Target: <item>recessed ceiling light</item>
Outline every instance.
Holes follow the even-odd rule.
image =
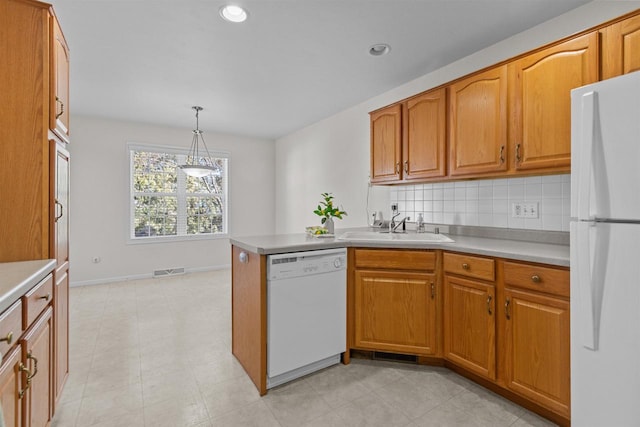
[[[221,8],[219,12],[222,18],[230,22],[238,23],[243,22],[247,19],[247,13],[242,7],[235,5],[226,5]]]
[[[387,44],[375,44],[371,46],[369,50],[369,54],[373,56],[381,56],[387,54],[391,49],[391,47]]]

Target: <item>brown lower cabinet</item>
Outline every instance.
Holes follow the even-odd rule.
[[[3,357],[0,366],[0,403],[4,417],[4,427],[46,427],[50,425],[53,416],[54,392],[54,344],[53,311],[51,299],[51,291],[52,273],[46,277],[0,315],[0,350]]]
[[[6,426],[21,426],[22,414],[22,400],[19,396],[21,391],[21,376],[22,357],[21,359],[22,352],[20,347],[16,347],[8,354],[4,355],[2,364],[0,368],[0,400],[4,418],[4,422]]]
[[[44,427],[50,424],[52,417],[51,391],[52,381],[52,344],[53,340],[52,309],[49,307],[26,333],[21,343],[23,364],[26,368],[26,384],[23,383],[23,407],[25,418],[24,427]]]
[[[439,287],[435,271],[436,255],[434,251],[403,251],[356,249],[354,255],[356,268],[353,272],[354,278],[352,285],[348,292],[353,296],[353,321],[349,322],[354,329],[352,348],[367,350],[376,350],[425,356],[436,356],[440,350],[439,341],[438,313]]]
[[[504,349],[505,353],[504,374],[506,385],[509,389],[569,419],[570,413],[570,309],[568,296],[569,282],[569,271],[549,268],[538,265],[504,262]]]
[[[496,379],[496,354],[494,302],[495,294],[495,288],[494,284],[460,278],[455,276],[445,275],[444,296],[445,312],[444,325],[444,354],[445,358],[479,375],[492,380]]]
[[[348,310],[348,340],[350,349],[414,355],[423,363],[442,363],[561,425],[570,425],[570,367],[569,268],[442,251],[374,249],[349,248]]]

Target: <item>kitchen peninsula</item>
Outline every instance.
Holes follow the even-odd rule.
[[[232,238],[232,274],[233,352],[262,394],[267,393],[267,264],[269,255],[347,247],[347,344],[341,361],[348,364],[352,355],[398,354],[417,363],[443,365],[562,425],[570,423],[569,332],[569,250],[567,233],[450,226],[452,243],[397,240],[358,240],[340,239],[341,232],[365,232],[371,229],[338,230],[338,238],[318,238],[301,234],[242,237]]]

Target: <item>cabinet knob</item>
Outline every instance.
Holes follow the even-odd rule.
[[[464,263],[463,262],[462,267],[464,270],[468,270],[470,269],[470,265],[468,263]]]
[[[242,263],[248,263],[249,259],[249,257],[247,253],[243,251],[239,253],[239,261]]]
[[[0,342],[6,342],[10,345],[12,343],[13,337],[13,333],[12,331],[8,333],[6,337],[0,339]]]
[[[534,283],[538,283],[541,282],[541,278],[537,275],[533,275],[531,278],[531,279]]]

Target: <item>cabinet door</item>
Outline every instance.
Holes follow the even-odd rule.
[[[51,227],[52,229],[51,256],[55,258],[57,262],[57,268],[61,267],[68,262],[69,248],[69,211],[70,203],[69,199],[70,189],[69,185],[70,181],[69,177],[70,173],[69,155],[68,151],[54,141],[50,139],[51,169],[54,174],[50,180],[51,190],[51,211],[53,216]]]
[[[436,300],[437,284],[435,274],[386,271],[355,270],[355,346],[360,348],[423,355],[435,355],[437,351],[436,324]]]
[[[51,421],[52,409],[51,397],[52,383],[52,311],[49,307],[31,327],[22,340],[23,362],[29,372],[28,388],[23,398],[23,411],[25,423],[25,427],[47,427]]]
[[[51,19],[51,63],[50,70],[51,74],[50,79],[51,88],[50,111],[50,129],[65,142],[69,142],[69,50],[57,20],[53,16]]]
[[[3,357],[3,362],[0,368],[0,403],[2,407],[3,420],[4,422],[3,426],[10,427],[21,427],[22,408],[20,394],[21,388],[21,380],[20,382],[21,372],[20,367],[21,361],[20,359],[21,353],[19,345]]]
[[[511,88],[511,139],[513,146],[516,170],[552,169],[558,171],[570,171],[571,149],[571,107],[570,90],[597,81],[598,77],[598,44],[597,33],[591,33],[527,56],[509,64]]]
[[[495,317],[494,312],[495,286],[491,284],[459,278],[454,276],[445,275],[444,300],[444,352],[447,359],[468,370],[486,378],[495,380]]]
[[[506,288],[505,293],[505,329],[507,386],[514,391],[556,412],[568,417],[570,413],[570,320],[569,301]]]
[[[69,372],[69,278],[67,270],[55,273],[53,325],[54,325],[54,369],[54,403],[58,401],[60,397]]]
[[[506,66],[500,66],[472,76],[451,85],[449,90],[450,102],[449,131],[450,155],[450,175],[454,176],[465,175],[477,175],[507,170],[506,158],[507,154],[507,81]]]
[[[620,75],[640,70],[640,14],[607,27],[601,31],[602,35],[602,79],[606,79]]]
[[[0,1],[0,57],[2,61],[0,68],[0,93],[2,97],[0,112],[0,158],[2,162],[0,169],[0,262],[21,261],[49,258],[49,211],[47,194],[49,181],[49,173],[46,167],[48,156],[46,141],[47,130],[47,107],[49,96],[43,79],[48,76],[48,53],[44,44],[48,37],[48,5],[37,2],[11,1]]]
[[[405,102],[403,108],[403,160],[404,180],[410,180],[437,177],[444,177],[446,172],[446,90],[444,88],[420,95]]]
[[[401,105],[397,104],[385,108],[371,114],[370,120],[371,144],[371,183],[380,183],[397,181],[402,178],[401,173]]]

